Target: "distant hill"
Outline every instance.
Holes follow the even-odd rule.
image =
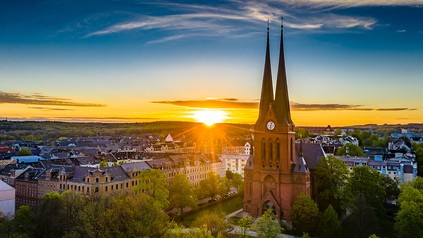
[[[75,137],[106,136],[140,136],[148,133],[157,134],[172,134],[176,139],[180,136],[186,136],[191,137],[196,136],[213,134],[218,137],[225,135],[235,136],[248,134],[252,127],[251,125],[241,124],[217,124],[209,128],[203,124],[194,122],[170,121],[163,121],[139,123],[95,123],[91,122],[87,123],[75,122],[39,121],[0,121],[0,141],[11,140],[49,141],[62,137],[70,138]]]

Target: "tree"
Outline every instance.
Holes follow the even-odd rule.
[[[338,149],[336,153],[336,155],[340,155],[341,156],[346,155],[362,157],[366,155],[365,154],[363,150],[358,146],[351,143],[346,143],[346,144],[339,148]]]
[[[235,173],[234,173],[232,181],[232,186],[236,188],[238,193],[241,193],[243,190],[243,179],[241,174]]]
[[[209,172],[207,175],[206,179],[200,181],[200,186],[206,198],[207,197],[215,198],[216,195],[220,194],[221,191],[220,186],[221,181],[220,177],[217,173],[213,172]]]
[[[199,201],[195,198],[193,190],[187,177],[186,174],[177,174],[173,179],[169,186],[169,198],[171,207],[178,208],[180,208],[181,214],[183,213],[183,208],[188,206],[191,207],[195,207],[198,202]]]
[[[63,210],[64,219],[66,222],[64,225],[64,230],[66,235],[75,234],[82,234],[82,225],[81,212],[84,207],[86,202],[83,196],[79,193],[69,190],[65,190],[61,195],[64,202],[64,212]]]
[[[413,183],[407,184],[403,186],[402,191],[398,200],[400,204],[400,209],[396,218],[395,228],[400,238],[423,237],[423,185],[423,178],[417,177]]]
[[[226,170],[226,178],[228,178],[230,180],[234,179],[233,178],[234,173],[230,170],[228,170],[230,169]]]
[[[310,132],[307,130],[303,128],[296,128],[295,132],[296,136],[296,138],[308,138],[310,136]]]
[[[19,156],[27,156],[32,155],[32,151],[27,147],[21,147],[19,151],[16,152],[16,155]]]
[[[61,237],[63,234],[63,226],[65,225],[64,214],[64,201],[61,195],[55,191],[51,193],[47,193],[42,200],[41,205],[37,207],[37,212],[35,222],[36,220],[36,237]]]
[[[382,180],[383,176],[378,171],[374,170],[370,170],[370,168],[366,166],[355,166],[353,170],[349,179],[349,190],[354,197],[360,196],[358,197],[363,198],[369,203],[369,205],[376,209],[376,214],[379,216],[386,214],[383,205],[385,197],[385,190],[382,184]]]
[[[193,223],[192,227],[202,228],[207,230],[210,231],[213,236],[215,236],[219,233],[221,233],[227,230],[229,226],[227,222],[224,218],[225,215],[223,213],[219,213],[206,211],[207,212],[202,213]]]
[[[384,201],[386,202],[389,200],[395,200],[399,197],[400,191],[399,187],[399,183],[398,179],[393,179],[387,175],[382,175],[380,181],[381,185],[384,189],[385,193]]]
[[[330,204],[325,210],[321,217],[321,226],[322,235],[325,237],[337,237],[339,232],[341,228],[336,211],[335,210]]]
[[[347,184],[349,171],[346,165],[342,161],[338,159],[334,156],[329,156],[326,158],[321,158],[316,169],[316,184],[318,191],[316,198],[317,203],[321,211],[325,210],[330,204],[338,214],[342,214],[346,208],[348,203],[350,199],[350,195],[347,189]]]
[[[273,213],[272,210],[268,209],[261,217],[259,217],[253,225],[252,228],[254,230],[258,233],[258,237],[261,238],[275,238],[280,234],[281,234],[283,230],[280,225],[276,217]]]
[[[213,238],[213,237],[210,231],[198,228],[185,229],[184,226],[171,222],[169,226],[169,228],[163,236],[163,238]]]
[[[6,238],[13,237],[14,232],[15,228],[12,220],[7,217],[5,217],[0,211],[0,233],[2,237],[8,237]]]
[[[135,187],[135,191],[139,193],[140,192],[144,193],[152,197],[155,203],[158,203],[160,207],[165,208],[169,207],[169,198],[168,183],[166,179],[166,176],[162,170],[156,169],[152,169],[150,170],[145,170],[141,171],[138,177],[139,179],[139,185]]]
[[[35,223],[32,210],[29,206],[23,205],[25,206],[21,206],[16,210],[14,222],[15,223],[16,231],[22,235],[23,237],[27,236],[28,237],[32,234],[34,233],[34,223]]]
[[[108,167],[108,161],[104,159],[102,160],[101,160],[99,164],[100,168],[104,168]]]
[[[241,233],[242,237],[246,237],[246,233],[248,229],[250,229],[252,225],[254,222],[253,218],[250,216],[246,216],[239,219],[238,224],[238,225],[241,229]]]
[[[112,196],[106,195],[98,197],[90,198],[90,200],[84,208],[82,214],[82,222],[85,234],[80,237],[98,238],[126,237],[130,238],[143,237],[160,237],[165,233],[168,228],[168,217],[163,211],[159,204],[153,201],[153,198],[145,194],[115,194]]]
[[[311,234],[315,234],[317,230],[317,226],[316,221],[320,220],[319,219],[319,210],[317,204],[312,200],[310,196],[301,194],[296,199],[292,206],[291,213],[292,222],[295,229],[302,232],[306,232]]]
[[[229,193],[229,192],[231,188],[231,182],[225,177],[221,177],[220,180],[220,190],[219,194],[223,196]]]
[[[368,236],[378,230],[378,221],[376,216],[374,207],[370,205],[370,204],[363,194],[357,194],[354,198],[353,202],[351,206],[351,214],[347,221],[354,227],[355,233],[355,237],[364,237]]]

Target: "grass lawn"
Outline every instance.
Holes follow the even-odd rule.
[[[182,220],[179,222],[182,224],[186,227],[189,227],[194,220],[199,216],[204,213],[208,211],[211,212],[222,212],[226,215],[231,213],[242,208],[243,206],[243,199],[242,195],[237,195],[232,197],[217,201],[217,202],[200,207],[199,207],[195,210],[187,213],[183,215]]]

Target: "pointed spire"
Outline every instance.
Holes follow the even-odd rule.
[[[265,64],[263,76],[262,88],[260,102],[259,113],[259,117],[256,123],[264,123],[264,119],[272,105],[274,99],[273,92],[272,78],[271,71],[270,53],[269,38],[269,22],[268,20],[267,35],[267,42],[266,49]]]
[[[281,18],[281,33],[280,50],[278,70],[277,81],[276,85],[275,106],[275,112],[277,120],[280,124],[289,125],[293,125],[290,113],[290,108],[288,92],[286,72],[285,65],[284,53],[283,34],[283,18]]]

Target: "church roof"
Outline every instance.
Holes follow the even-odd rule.
[[[275,109],[275,113],[277,120],[280,124],[287,125],[291,125],[293,124],[290,113],[290,108],[288,92],[287,83],[287,79],[285,65],[284,53],[283,34],[283,25],[281,25],[281,32],[280,49],[279,62],[276,87],[276,92],[274,105]]]
[[[273,101],[274,100],[273,93],[272,75],[271,70],[270,54],[269,37],[269,26],[267,29],[267,41],[266,48],[265,63],[263,77],[262,88],[260,102],[259,111],[259,115],[258,119],[256,123],[264,123],[264,120],[267,114],[270,107],[272,107]]]
[[[304,143],[302,144],[303,148],[303,157],[308,167],[308,168],[312,170],[316,168],[321,157],[326,157],[326,155],[320,143]],[[297,154],[300,155],[300,143],[296,143],[295,149]]]
[[[295,173],[308,173],[309,171],[309,169],[305,161],[304,157],[297,157],[295,162],[296,163],[292,165],[292,172]]]

